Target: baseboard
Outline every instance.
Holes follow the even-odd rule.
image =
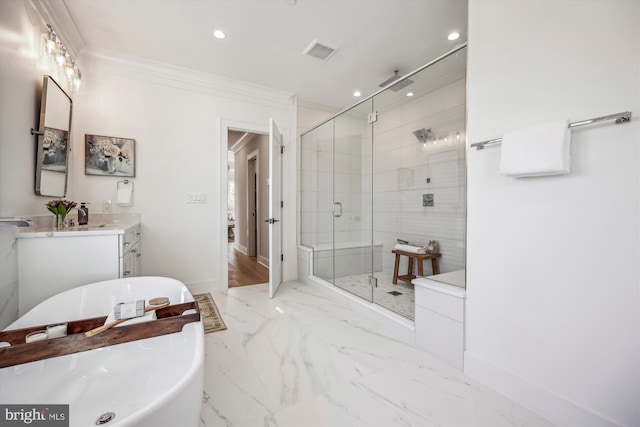
[[[245,255],[248,255],[248,248],[236,242],[235,244],[234,242],[234,248],[240,252]]]
[[[622,425],[604,417],[576,403],[540,386],[534,384],[519,376],[496,365],[466,350],[464,356],[464,373],[470,377],[480,382],[559,426],[567,426],[584,427],[588,426],[609,427],[622,427]]]
[[[261,255],[257,257],[257,262],[267,268],[269,268],[269,259]]]
[[[184,282],[187,287],[192,294],[196,294],[205,293],[217,290],[227,290],[226,286],[223,284],[221,280],[203,280],[205,281]]]

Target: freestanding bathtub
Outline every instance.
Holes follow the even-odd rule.
[[[203,390],[204,339],[202,321],[185,324],[181,332],[159,336],[8,367],[0,369],[0,404],[69,404],[69,426],[93,426],[103,414],[116,414],[105,425],[109,427],[138,426],[160,427],[198,426]],[[118,302],[168,296],[172,305],[193,301],[193,297],[183,283],[173,279],[161,277],[135,277],[98,282],[72,289],[54,296],[42,302],[5,329],[9,330],[107,315]]]

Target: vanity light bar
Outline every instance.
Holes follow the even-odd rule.
[[[72,90],[78,90],[81,83],[82,75],[80,70],[75,61],[71,56],[68,49],[64,45],[53,28],[50,24],[46,24],[48,29],[47,34],[42,36],[45,38],[43,55],[57,64],[66,76],[69,82],[69,85]]]

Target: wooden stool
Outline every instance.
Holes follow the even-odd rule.
[[[417,278],[413,273],[413,268],[414,260],[417,260],[418,266],[418,276],[424,276],[423,267],[423,261],[429,259],[431,260],[432,270],[433,275],[439,274],[438,258],[441,257],[441,253],[433,253],[419,254],[407,252],[399,250],[391,250],[395,255],[395,265],[392,283],[397,284],[397,279],[410,283],[412,279]],[[398,273],[400,261],[400,256],[408,256],[408,271],[406,275],[399,276]]]

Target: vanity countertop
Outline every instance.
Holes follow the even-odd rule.
[[[17,234],[17,238],[65,237],[95,236],[100,235],[113,235],[124,234],[128,229],[137,225],[141,222],[139,214],[98,214],[91,218],[88,225],[70,227],[62,230],[53,230],[53,219],[51,215],[23,217],[32,221],[34,226],[27,228],[19,228]]]

